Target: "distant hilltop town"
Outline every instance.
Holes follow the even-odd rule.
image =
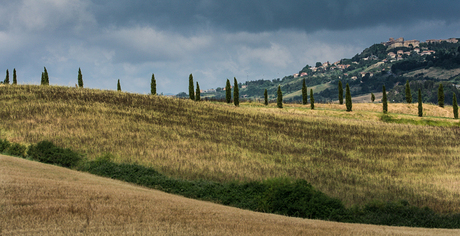
[[[386,42],[381,43],[389,48],[387,49],[391,49],[401,47],[419,47],[420,43],[420,41],[418,40],[409,40],[405,41],[403,37],[397,39],[391,38]],[[436,39],[426,40],[425,43],[436,43],[447,42],[452,43],[456,43],[459,41],[455,38],[451,38],[447,39]]]

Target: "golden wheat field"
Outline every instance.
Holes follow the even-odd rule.
[[[0,235],[165,235],[459,235],[460,230],[431,229],[350,224],[295,218],[254,212],[181,197],[113,180],[71,170],[64,168],[40,163],[19,158],[0,155]]]
[[[63,147],[68,147],[85,154],[88,159],[93,159],[108,152],[114,154],[116,162],[136,163],[153,168],[169,176],[192,180],[203,179],[221,182],[237,180],[243,181],[282,177],[306,180],[318,189],[330,196],[338,198],[348,206],[364,204],[373,200],[390,201],[405,199],[411,204],[421,207],[427,206],[439,213],[460,212],[460,149],[458,142],[460,131],[457,120],[453,120],[452,107],[441,108],[430,104],[424,104],[424,118],[417,117],[417,104],[389,104],[389,114],[395,118],[418,121],[427,120],[443,124],[438,126],[386,123],[381,120],[381,104],[364,103],[353,105],[353,112],[345,112],[345,105],[333,104],[316,104],[316,109],[312,110],[307,106],[286,104],[283,109],[275,108],[275,104],[245,103],[238,107],[228,104],[184,100],[159,96],[132,94],[121,92],[51,86],[5,86],[0,89],[0,138],[29,145],[44,140],[49,140]]]

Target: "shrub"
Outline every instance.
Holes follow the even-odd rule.
[[[68,148],[63,148],[56,146],[50,141],[41,141],[35,145],[31,145],[28,150],[27,155],[33,159],[44,163],[55,164],[60,165],[64,167],[72,167],[77,166],[78,162],[83,158],[79,153],[74,152]]]
[[[0,138],[0,153],[4,152],[10,147],[11,143],[7,140],[6,139],[2,140]]]
[[[9,147],[5,152],[5,153],[9,155],[21,157],[25,158],[26,156],[26,151],[27,147],[18,143],[12,143]]]

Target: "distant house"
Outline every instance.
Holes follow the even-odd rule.
[[[386,55],[390,56],[390,58],[396,58],[396,54],[394,52],[390,52]]]
[[[296,78],[300,75],[297,73],[296,73],[292,75],[294,76],[292,77]]]
[[[303,72],[299,75],[302,76],[307,76],[309,74],[305,72]]]
[[[247,88],[247,85],[242,85],[243,90],[245,88]]]
[[[414,52],[419,53],[420,53],[420,48],[416,48],[415,47]]]
[[[343,70],[348,68],[349,67],[351,66],[348,64],[340,64],[336,66],[338,67],[338,68]]]

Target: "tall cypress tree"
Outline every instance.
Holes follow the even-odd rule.
[[[423,116],[423,112],[422,101],[421,89],[419,89],[418,92],[418,116],[421,117]]]
[[[195,100],[195,93],[194,95],[195,90],[194,89],[193,76],[191,73],[189,76],[189,96],[191,100]]]
[[[234,78],[234,95],[233,93],[234,104],[235,106],[239,106],[239,91],[238,84],[235,76]]]
[[[268,93],[267,89],[265,89],[264,94],[264,104],[267,105],[268,105]]]
[[[156,82],[154,74],[152,72],[151,83],[151,94],[153,95],[157,95],[156,86]]]
[[[314,100],[313,91],[311,88],[310,93],[310,100],[311,108],[313,111],[314,107]]]
[[[412,97],[410,87],[409,81],[407,79],[405,87],[405,92],[406,102],[410,104],[411,102],[412,104]]]
[[[49,77],[46,67],[44,67],[44,81],[45,85],[49,85]]]
[[[83,82],[81,70],[79,67],[78,74],[78,86],[81,88],[83,88]]]
[[[200,90],[199,84],[200,83],[196,82],[196,93],[195,100],[197,101],[201,101]]]
[[[17,85],[17,80],[16,71],[14,67],[13,74],[13,85]]]
[[[375,96],[372,92],[371,94],[371,101],[374,102],[375,100]]]
[[[280,86],[278,87],[277,96],[277,107],[279,108],[283,108],[282,93]]]
[[[453,109],[454,119],[458,119],[458,107],[457,102],[456,95],[457,94],[453,93]]]
[[[121,86],[120,81],[118,78],[117,87],[117,91],[121,91]]]
[[[438,104],[440,107],[444,107],[444,96],[443,87],[442,83],[439,84],[438,93]]]
[[[388,111],[387,95],[386,92],[385,86],[384,84],[382,89],[383,91],[382,103],[383,105],[383,113],[387,113]]]
[[[346,87],[346,107],[348,112],[352,111],[352,101],[349,85],[347,82]]]
[[[7,68],[6,72],[6,76],[4,82],[4,84],[9,84],[10,83],[9,78],[9,72]]]
[[[42,72],[41,77],[41,85],[46,85],[45,76],[44,77],[44,72]]]
[[[303,105],[306,105],[308,102],[307,88],[305,79],[303,79],[302,89],[302,93]]]
[[[341,104],[342,106],[343,102],[343,86],[341,80],[339,80],[338,84],[338,88],[339,104]]]
[[[231,87],[229,79],[227,79],[226,85],[225,90],[226,88],[226,101],[227,103],[231,103]]]

